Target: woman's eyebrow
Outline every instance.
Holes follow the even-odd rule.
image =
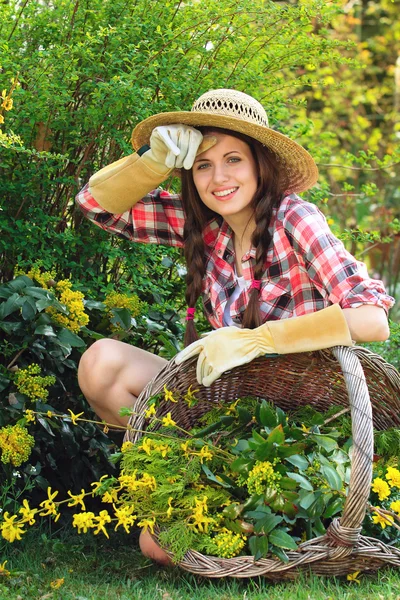
[[[238,150],[233,150],[224,154],[223,157],[225,157],[229,155],[229,154],[236,153],[240,153],[240,151]],[[208,161],[211,159],[205,158],[196,158],[194,162]]]

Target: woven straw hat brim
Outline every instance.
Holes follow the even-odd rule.
[[[167,112],[154,115],[146,119],[137,125],[132,133],[131,140],[134,149],[136,150],[149,143],[150,137],[153,130],[157,126],[182,123],[192,126],[213,126],[243,133],[257,140],[274,152],[280,162],[284,177],[284,188],[287,193],[299,193],[312,187],[318,179],[318,169],[311,155],[300,145],[286,136],[268,127],[255,124],[233,116],[226,116],[213,113],[190,111],[183,111],[179,112]]]

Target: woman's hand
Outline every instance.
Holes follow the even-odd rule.
[[[181,124],[161,126],[155,128],[152,133],[150,139],[150,149],[147,153],[153,160],[166,166],[168,169],[179,168],[191,169],[197,154],[204,151],[213,146],[216,142],[216,138],[210,136],[206,136],[203,143],[203,136],[201,132],[192,127]]]

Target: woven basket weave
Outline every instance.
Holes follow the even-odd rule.
[[[145,388],[133,407],[136,416],[131,417],[130,424],[133,429],[145,430],[144,414],[149,398],[163,391],[164,386],[184,396],[190,385],[199,390],[195,395],[200,401],[190,410],[185,402],[162,404],[158,413],[159,418],[170,411],[173,419],[184,429],[191,429],[201,416],[210,409],[212,402],[232,402],[239,397],[248,396],[264,398],[285,410],[292,410],[309,404],[321,412],[333,405],[350,406],[354,448],[352,458],[349,489],[342,516],[333,520],[326,534],[303,543],[294,551],[287,552],[289,563],[267,558],[255,561],[252,556],[240,556],[229,559],[207,556],[190,550],[179,564],[184,570],[210,578],[229,577],[241,578],[263,576],[274,580],[293,579],[303,570],[309,570],[316,574],[344,575],[357,571],[373,571],[386,564],[400,567],[400,550],[360,534],[371,486],[373,450],[373,427],[380,430],[400,426],[400,374],[379,356],[363,348],[336,347],[325,351],[259,358],[248,364],[225,373],[209,389],[198,385],[196,379],[196,357],[177,367],[173,359],[163,369]],[[127,430],[125,441],[138,441],[143,433]]]

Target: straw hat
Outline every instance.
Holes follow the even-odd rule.
[[[131,140],[135,151],[149,143],[150,137],[153,130],[157,126],[183,123],[194,127],[201,126],[213,126],[243,133],[257,140],[274,152],[281,164],[284,175],[285,189],[287,193],[295,192],[299,193],[310,188],[316,183],[318,176],[318,169],[311,155],[301,146],[286,136],[274,130],[269,127],[267,114],[261,104],[249,95],[235,90],[227,89],[210,90],[196,100],[191,111],[183,111],[160,113],[146,119],[136,126],[132,134]]]

